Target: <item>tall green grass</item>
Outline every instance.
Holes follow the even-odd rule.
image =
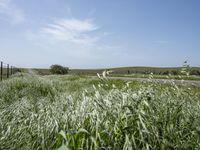
[[[101,81],[87,77],[61,76],[53,76],[43,77],[25,74],[22,76],[18,76],[0,83],[0,149],[89,149],[145,149],[159,149],[163,150],[168,149],[200,149],[200,93],[188,88],[177,87],[176,85],[166,86],[161,86],[157,84],[149,83],[127,82],[118,80],[116,81]]]

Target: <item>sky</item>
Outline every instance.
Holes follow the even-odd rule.
[[[113,67],[136,66],[173,67],[181,66],[186,59],[191,66],[200,66],[200,0],[0,0],[0,60],[17,67],[40,68],[47,68],[54,64],[59,64],[71,68],[108,68]]]

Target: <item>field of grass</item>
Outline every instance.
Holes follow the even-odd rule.
[[[190,76],[184,75],[153,75],[153,78],[156,79],[168,79],[183,80],[191,80],[198,81],[200,80],[200,76],[194,75],[188,75]],[[125,77],[140,78],[149,78],[150,75],[144,74],[110,74],[110,76],[117,77]]]
[[[93,74],[100,73],[105,70],[111,70],[113,74],[148,74],[152,73],[158,75],[166,75],[170,74],[175,75],[182,75],[181,72],[183,68],[184,67],[177,67],[173,68],[167,67],[168,68],[151,67],[123,67],[119,68],[112,68],[94,69],[71,69],[70,72],[72,74]],[[191,75],[200,75],[200,67],[191,67],[187,69],[189,71]]]
[[[179,87],[173,84],[169,85],[161,85],[149,82],[142,83],[137,81],[128,82],[120,80],[101,80],[95,77],[68,75],[64,76],[54,75],[44,76],[40,76],[32,74],[16,74],[15,76],[0,83],[0,149],[29,149],[33,150],[38,149],[61,149],[110,149],[123,150],[134,149],[138,150],[151,149],[153,150],[158,149],[162,150],[171,149],[200,149],[200,88]]]
[[[181,79],[188,80],[200,80],[200,68],[198,67],[192,67],[188,70],[190,74],[190,76],[183,75],[180,70],[184,69],[182,67],[172,68],[164,68],[146,67],[123,67],[121,68],[116,68],[98,69],[71,69],[69,70],[69,74],[74,75],[91,75],[93,76],[97,74],[97,73],[101,73],[105,70],[110,70],[112,71],[111,76],[125,77],[144,78],[148,78],[148,76],[152,73],[154,74],[154,78],[157,79],[169,79],[183,80]],[[38,74],[43,75],[51,75],[51,73],[49,69],[31,69],[34,71]],[[26,69],[21,69],[25,72],[27,72]]]

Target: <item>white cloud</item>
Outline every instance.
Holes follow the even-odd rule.
[[[57,21],[57,24],[61,26],[66,28],[67,29],[76,31],[83,32],[92,31],[97,29],[97,28],[96,24],[95,26],[91,19],[87,19],[82,21],[81,20],[73,19],[65,19]]]
[[[0,19],[1,17],[1,16],[7,20],[11,23],[13,24],[17,24],[23,22],[25,20],[25,16],[22,11],[22,10],[18,8],[15,4],[13,4],[11,0],[0,0]]]
[[[51,63],[66,64],[70,67],[74,68],[78,68],[90,67],[90,68],[104,66],[110,64],[111,58],[114,63],[115,61],[113,55],[119,64],[118,60],[122,58],[122,54],[124,53],[123,49],[120,45],[116,45],[107,41],[107,36],[113,35],[112,34],[101,30],[97,30],[100,28],[90,19],[79,20],[81,19],[56,19],[55,21],[45,24],[35,31],[27,31],[24,35],[26,40],[28,40],[27,43],[29,42],[33,45],[32,48],[37,49],[34,51],[40,51],[40,55],[44,53],[44,55],[49,57],[45,58],[47,63]]]
[[[77,44],[81,44],[90,45],[95,43],[98,39],[98,37],[96,36],[92,36],[89,34],[98,29],[98,28],[93,22],[91,19],[80,20],[76,19],[58,19],[60,20],[56,20],[54,23],[48,24],[40,29],[40,34],[49,38],[49,37],[55,40],[61,41],[65,41],[72,42]]]

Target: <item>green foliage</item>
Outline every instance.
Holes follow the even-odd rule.
[[[141,149],[200,149],[200,128],[199,124],[200,116],[200,92],[194,90],[186,87],[178,87],[174,84],[167,86],[151,83],[127,82],[119,80],[104,80],[100,81],[95,78],[81,76],[58,76],[54,75],[43,77],[32,75],[23,74],[22,76],[17,76],[11,79],[4,81],[0,84],[0,149],[72,149],[117,149],[115,150]]]
[[[52,65],[50,68],[50,72],[53,74],[68,74],[69,68],[65,67],[64,67],[60,65],[54,64],[56,65]]]
[[[190,71],[191,76],[192,75],[196,75],[200,76],[200,70],[194,70],[196,69]]]

